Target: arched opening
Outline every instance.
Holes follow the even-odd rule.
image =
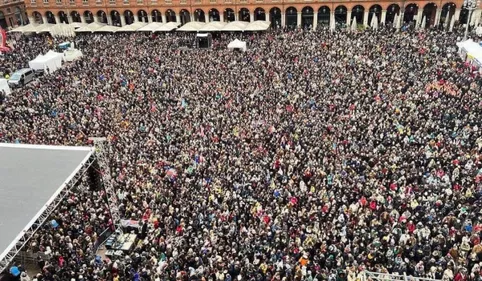
[[[24,18],[23,18],[21,9],[18,7],[16,7],[15,10],[15,15],[17,23],[17,25],[23,25],[21,26],[25,25],[25,23]]]
[[[169,9],[166,12],[166,22],[176,22],[176,14],[173,10]]]
[[[425,5],[423,11],[422,19],[425,18],[425,22],[422,22],[421,28],[425,28],[433,26],[435,23],[435,21],[437,6],[435,3],[429,3]]]
[[[107,16],[107,15],[103,10],[99,10],[96,14],[98,22],[106,24],[108,23]]]
[[[227,8],[226,10],[225,8],[224,14],[224,18],[225,22],[231,22],[235,21],[235,14],[233,9],[229,8]]]
[[[262,8],[256,8],[254,12],[254,20],[257,21],[266,21],[266,14],[264,9]]]
[[[296,28],[297,26],[297,9],[293,7],[289,7],[286,11],[285,15],[286,19],[286,26],[290,28]]]
[[[346,25],[347,19],[347,9],[345,6],[341,5],[335,9],[335,23],[342,26]]]
[[[203,10],[201,9],[196,9],[193,13],[194,17],[194,21],[201,22],[205,22],[205,14]]]
[[[246,8],[241,8],[239,11],[239,21],[243,21],[250,22],[250,13],[248,9]]]
[[[364,7],[360,5],[357,5],[353,7],[351,15],[350,24],[353,20],[355,17],[357,24],[363,24],[364,16]]]
[[[210,22],[215,21],[220,21],[220,14],[218,10],[216,9],[211,9],[209,12],[209,20]]]
[[[446,3],[442,8],[441,16],[440,20],[440,24],[446,28],[449,27],[451,21],[453,16],[454,16],[456,8],[456,5],[453,3]]]
[[[81,15],[76,11],[72,11],[70,14],[73,22],[81,22]]]
[[[312,7],[308,6],[302,9],[302,15],[301,22],[302,28],[311,28],[313,27],[313,23],[314,11]]]
[[[368,25],[372,26],[371,25],[373,18],[374,17],[376,16],[378,24],[380,24],[381,18],[381,13],[382,9],[380,5],[372,5],[369,10],[368,21]]]
[[[146,11],[144,10],[139,10],[137,15],[138,17],[138,21],[141,22],[147,23],[148,21],[148,16],[146,15],[148,15]]]
[[[188,11],[184,9],[183,8],[180,12],[180,20],[182,25],[183,25],[191,21],[191,17],[189,11]]]
[[[0,11],[0,27],[4,29],[7,29],[8,26],[7,23],[4,13]]]
[[[47,21],[47,23],[54,24],[56,24],[56,20],[54,14],[52,13],[53,12],[47,11],[45,15],[46,15]]]
[[[272,7],[274,8],[270,9],[270,17],[271,27],[276,29],[277,28],[281,28],[281,9],[280,9],[276,7]]]
[[[33,12],[34,23],[37,24],[43,24],[43,19],[40,13],[36,11]]]
[[[68,21],[68,17],[66,13],[62,11],[61,10],[58,14],[59,19],[60,23],[64,23],[68,24],[69,23]]]
[[[94,22],[93,14],[89,11],[85,11],[84,14],[84,21],[89,24],[93,22]]]
[[[152,20],[154,22],[162,22],[162,14],[156,9],[151,12]]]
[[[467,9],[465,5],[463,5],[460,14],[459,19],[459,23],[462,24],[466,24],[469,20],[470,11]]]
[[[403,22],[408,23],[412,22],[416,20],[415,16],[417,15],[418,11],[418,7],[417,5],[412,3],[412,4],[407,5],[405,9]]]
[[[389,23],[393,24],[394,20],[395,20],[395,16],[399,14],[400,8],[400,6],[396,4],[390,4],[392,5],[388,6],[386,14],[385,23]]]
[[[321,26],[329,26],[330,22],[330,8],[326,6],[323,6],[319,8],[318,13],[318,25]]]
[[[110,17],[111,15],[112,24],[115,26],[121,26],[121,17],[120,13],[115,10],[113,10],[112,12],[111,10]]]
[[[125,11],[124,12],[124,17],[125,23],[126,25],[130,25],[130,24],[134,23],[134,16],[132,12],[133,11],[127,10]]]

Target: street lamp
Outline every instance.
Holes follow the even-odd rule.
[[[464,40],[467,40],[469,27],[471,18],[472,15],[474,10],[478,8],[480,5],[480,0],[464,0],[464,2],[463,7],[470,12],[467,19],[465,32],[464,35]]]

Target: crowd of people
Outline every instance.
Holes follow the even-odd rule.
[[[38,262],[41,272],[35,280],[201,280],[205,281],[338,280],[359,280],[364,270],[456,281],[481,280],[482,250],[482,191],[481,78],[478,70],[460,59],[455,45],[461,34],[437,30],[398,32],[383,28],[356,32],[319,30],[272,31],[252,34],[223,34],[214,38],[214,48],[207,50],[178,49],[187,36],[176,34],[77,34],[76,45],[83,51],[84,57],[11,93],[0,106],[0,142],[58,145],[90,145],[89,136],[106,136],[113,151],[109,160],[123,218],[137,220],[143,224],[138,243],[131,254],[113,259],[95,257],[93,243],[101,230],[112,226],[102,192],[84,188],[64,202],[47,226],[30,242],[29,250],[43,253]],[[44,35],[17,38],[15,51],[3,58],[4,71],[13,71],[55,44]],[[225,48],[231,40],[240,37],[248,42],[248,52],[234,52]]]

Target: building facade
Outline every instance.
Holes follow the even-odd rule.
[[[120,26],[137,22],[176,22],[184,24],[190,21],[199,21],[203,22],[216,21],[252,21],[259,20],[270,21],[274,27],[292,26],[309,27],[315,28],[321,25],[330,25],[330,19],[341,25],[351,23],[354,17],[358,24],[370,25],[373,17],[380,23],[392,23],[396,18],[401,19],[405,22],[421,22],[424,18],[426,27],[450,23],[453,18],[457,21],[464,23],[468,21],[470,12],[463,7],[463,0],[420,1],[416,0],[390,1],[379,1],[315,0],[25,0],[30,22],[41,23],[62,23],[81,22],[85,23],[98,22]],[[471,23],[475,23],[481,15],[480,7],[471,15]]]
[[[6,29],[20,25],[24,25],[28,23],[28,16],[26,13],[26,8],[23,0],[0,0],[0,27]]]

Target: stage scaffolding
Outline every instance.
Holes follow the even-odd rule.
[[[24,247],[35,234],[47,221],[50,216],[64,199],[71,193],[73,188],[79,185],[82,178],[96,161],[101,169],[102,183],[104,189],[107,195],[107,198],[113,225],[117,228],[120,222],[119,203],[112,182],[111,173],[106,156],[109,150],[109,145],[105,139],[106,138],[91,138],[95,144],[95,151],[92,147],[93,153],[91,153],[86,162],[84,162],[79,170],[64,186],[56,196],[47,205],[32,225],[24,230],[10,246],[10,248],[4,257],[0,257],[0,273],[4,272],[12,263],[17,255],[19,255]]]
[[[53,199],[50,203],[48,203],[43,211],[31,226],[23,230],[23,233],[18,237],[17,241],[13,241],[9,250],[6,254],[0,261],[0,273],[7,269],[10,264],[16,256],[24,247],[37,231],[47,220],[57,207],[66,197],[82,178],[86,172],[94,162],[96,157],[93,152],[85,163],[81,167],[79,171],[68,181],[60,191]]]

